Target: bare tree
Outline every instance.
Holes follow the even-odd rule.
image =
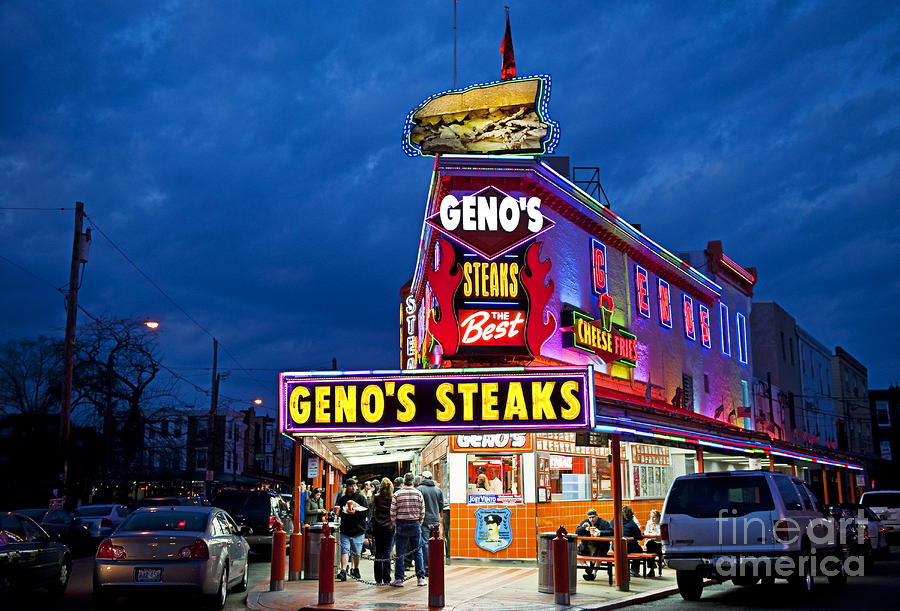
[[[170,380],[160,378],[161,367],[154,338],[141,323],[129,320],[97,320],[83,330],[78,339],[75,373],[79,412],[85,417],[94,418],[98,425],[102,423],[105,462],[110,469],[114,465],[120,469],[119,475],[136,473],[144,441],[144,426],[148,415],[163,401],[172,398],[172,385]]]
[[[34,416],[43,416],[59,410],[62,374],[62,341],[41,336],[37,338],[27,338],[8,341],[0,347],[0,414],[26,414]]]

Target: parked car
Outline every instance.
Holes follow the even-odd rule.
[[[200,497],[192,496],[167,496],[163,497],[149,497],[138,500],[133,504],[134,508],[147,507],[178,506],[209,506],[209,504],[203,501]]]
[[[224,607],[228,591],[243,591],[247,589],[249,546],[236,523],[224,510],[216,507],[192,506],[171,506],[139,509],[125,519],[112,536],[101,543],[96,554],[93,579],[93,595],[95,607],[108,608],[114,605],[120,595],[137,595],[169,589],[193,591],[202,597],[207,608],[220,610]]]
[[[890,553],[886,530],[877,514],[869,508],[861,505],[848,503],[842,503],[828,507],[830,511],[846,520],[852,521],[852,528],[854,536],[849,550],[850,554],[863,556],[865,560],[865,567],[872,568],[875,558],[884,558]]]
[[[664,505],[661,529],[664,559],[675,570],[679,591],[685,600],[695,601],[701,598],[704,578],[731,580],[737,585],[752,585],[762,578],[767,581],[782,577],[808,591],[813,587],[813,572],[808,569],[816,561],[815,575],[829,575],[828,581],[841,586],[846,580],[839,537],[829,537],[827,532],[836,532],[837,524],[803,481],[785,474],[766,471],[726,471],[687,475],[676,478],[669,491]]]
[[[93,553],[93,545],[87,525],[80,520],[71,512],[61,509],[26,509],[24,510],[16,510],[16,513],[28,516],[40,525],[49,535],[53,539],[64,543],[76,555]]]
[[[900,533],[900,491],[896,490],[865,491],[860,499],[860,504],[873,510],[881,520],[884,528],[889,536],[894,536]]]
[[[269,491],[224,490],[213,499],[212,504],[229,512],[239,525],[248,528],[246,538],[255,551],[266,553],[270,551],[272,542],[272,536],[279,522],[289,538],[293,530],[291,515],[287,505],[279,494]]]
[[[45,588],[53,595],[60,596],[65,592],[70,578],[72,563],[71,554],[67,546],[57,541],[53,541],[46,531],[30,518],[22,514],[3,511],[0,515],[0,592],[16,589]]]
[[[91,538],[98,541],[109,536],[115,529],[130,513],[126,507],[122,505],[112,504],[106,505],[88,505],[79,507],[74,511],[75,517],[88,527],[88,531]]]

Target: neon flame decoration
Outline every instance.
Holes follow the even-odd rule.
[[[613,297],[606,293],[604,293],[598,296],[598,305],[600,309],[602,324],[604,331],[610,332],[612,327],[612,316],[615,310],[615,303]]]
[[[456,354],[459,344],[459,333],[453,301],[455,293],[463,277],[459,271],[453,246],[448,241],[437,239],[436,244],[436,249],[440,254],[437,267],[427,271],[427,279],[432,288],[438,306],[436,311],[432,309],[432,319],[428,327],[433,337],[441,346],[443,354]]]
[[[526,328],[525,337],[528,348],[533,355],[539,355],[544,344],[553,334],[557,327],[557,321],[554,315],[544,309],[554,291],[554,283],[552,279],[548,279],[546,285],[544,282],[548,275],[552,264],[549,259],[542,262],[539,253],[542,242],[536,242],[528,247],[524,256],[525,265],[520,274],[521,282],[525,289],[529,302],[528,316],[526,322]]]

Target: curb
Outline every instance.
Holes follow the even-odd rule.
[[[670,586],[661,589],[625,597],[619,600],[595,607],[585,608],[585,611],[607,611],[645,603],[661,599],[678,593],[678,586]]]

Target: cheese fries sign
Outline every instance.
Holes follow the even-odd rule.
[[[418,370],[388,374],[349,372],[314,375],[283,373],[280,378],[280,427],[284,433],[416,431],[457,432],[480,430],[509,433],[524,430],[584,429],[593,423],[593,375],[590,367],[544,367],[540,368],[520,368],[517,372],[504,368]]]
[[[460,154],[503,154],[552,153],[555,148],[559,131],[558,125],[547,117],[547,107],[550,91],[550,76],[531,76],[472,86],[465,89],[448,91],[431,97],[410,112],[407,118],[403,136],[403,147],[408,156],[432,156],[445,153]]]

